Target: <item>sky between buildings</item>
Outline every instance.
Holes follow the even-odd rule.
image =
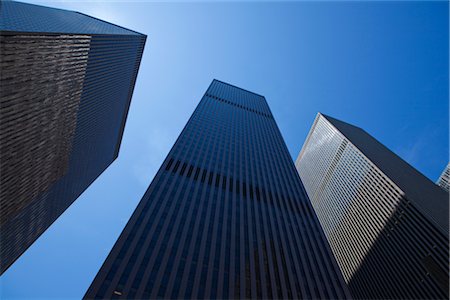
[[[297,156],[318,111],[358,126],[364,129],[435,182],[448,161],[449,145],[449,54],[449,7],[447,1],[433,2],[291,2],[277,3],[263,2],[203,3],[97,2],[57,2],[27,1],[48,6],[79,11],[148,35],[119,157],[100,177],[25,253],[0,279],[1,299],[64,298],[81,299],[165,157],[213,78],[265,95],[294,160]]]

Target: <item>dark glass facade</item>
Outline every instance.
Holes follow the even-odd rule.
[[[119,298],[129,299],[178,298],[182,299],[305,298],[337,299],[349,296],[344,282],[287,149],[280,132],[264,97],[214,79],[165,160],[86,294],[85,299]]]
[[[117,157],[127,114],[145,42],[146,36],[100,20],[75,12],[3,0],[0,4],[0,100],[0,227],[1,233],[0,242],[1,274],[13,263]]]
[[[319,113],[296,162],[299,174],[322,226],[353,297],[360,299],[448,299],[449,279],[449,242],[448,233],[449,199],[448,193],[436,185],[360,128]]]

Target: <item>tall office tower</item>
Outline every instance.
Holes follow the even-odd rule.
[[[127,114],[142,54],[146,36],[80,13],[9,1],[0,1],[0,8],[0,231],[0,272],[4,272],[73,202],[117,157]]]
[[[448,192],[449,192],[450,180],[450,163],[449,163],[444,170],[440,176],[437,182],[438,185]]]
[[[351,125],[319,113],[316,118],[296,162],[296,166],[308,194],[353,297],[367,299],[429,299],[448,298],[449,243],[448,234],[448,194],[360,128]]]
[[[283,139],[264,97],[214,79],[165,160],[86,294],[85,298],[153,299],[158,298],[203,299],[278,298],[343,298],[349,295],[325,237],[308,199]]]

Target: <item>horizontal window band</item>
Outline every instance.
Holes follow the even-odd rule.
[[[170,173],[189,178],[195,181],[199,181],[203,184],[213,187],[220,188],[225,191],[227,188],[230,193],[235,193],[244,197],[244,198],[266,203],[276,206],[281,206],[277,201],[282,201],[289,208],[290,197],[276,193],[258,186],[236,179],[235,180],[231,177],[218,173],[178,160],[175,161],[174,158],[170,158],[167,163],[164,169]],[[311,215],[311,209],[303,202],[297,203],[302,206],[304,212]],[[300,213],[298,207],[293,209],[295,209],[296,213]],[[215,180],[213,180],[215,174]],[[269,195],[266,197],[263,195]],[[228,189],[227,186],[227,181],[228,183]]]
[[[207,93],[205,95],[208,97],[224,103],[240,108],[257,114],[268,118],[273,120],[273,116],[269,114],[258,111],[254,109],[250,108],[244,106],[233,102]]]

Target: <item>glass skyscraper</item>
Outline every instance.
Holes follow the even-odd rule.
[[[0,268],[1,274],[28,248],[117,157],[127,114],[142,54],[146,36],[80,13],[11,1],[0,1],[0,12],[0,175]]]
[[[128,299],[178,298],[184,299],[305,298],[337,299],[349,297],[344,281],[304,189],[280,132],[264,97],[214,79],[159,170],[86,294],[85,299],[119,298]]]
[[[448,192],[449,192],[450,182],[450,163],[449,163],[444,170],[440,176],[437,182],[438,185]]]
[[[360,128],[319,113],[316,118],[296,162],[297,169],[322,226],[353,297],[364,299],[448,299],[449,261],[448,217],[449,207],[449,194],[436,185]]]

